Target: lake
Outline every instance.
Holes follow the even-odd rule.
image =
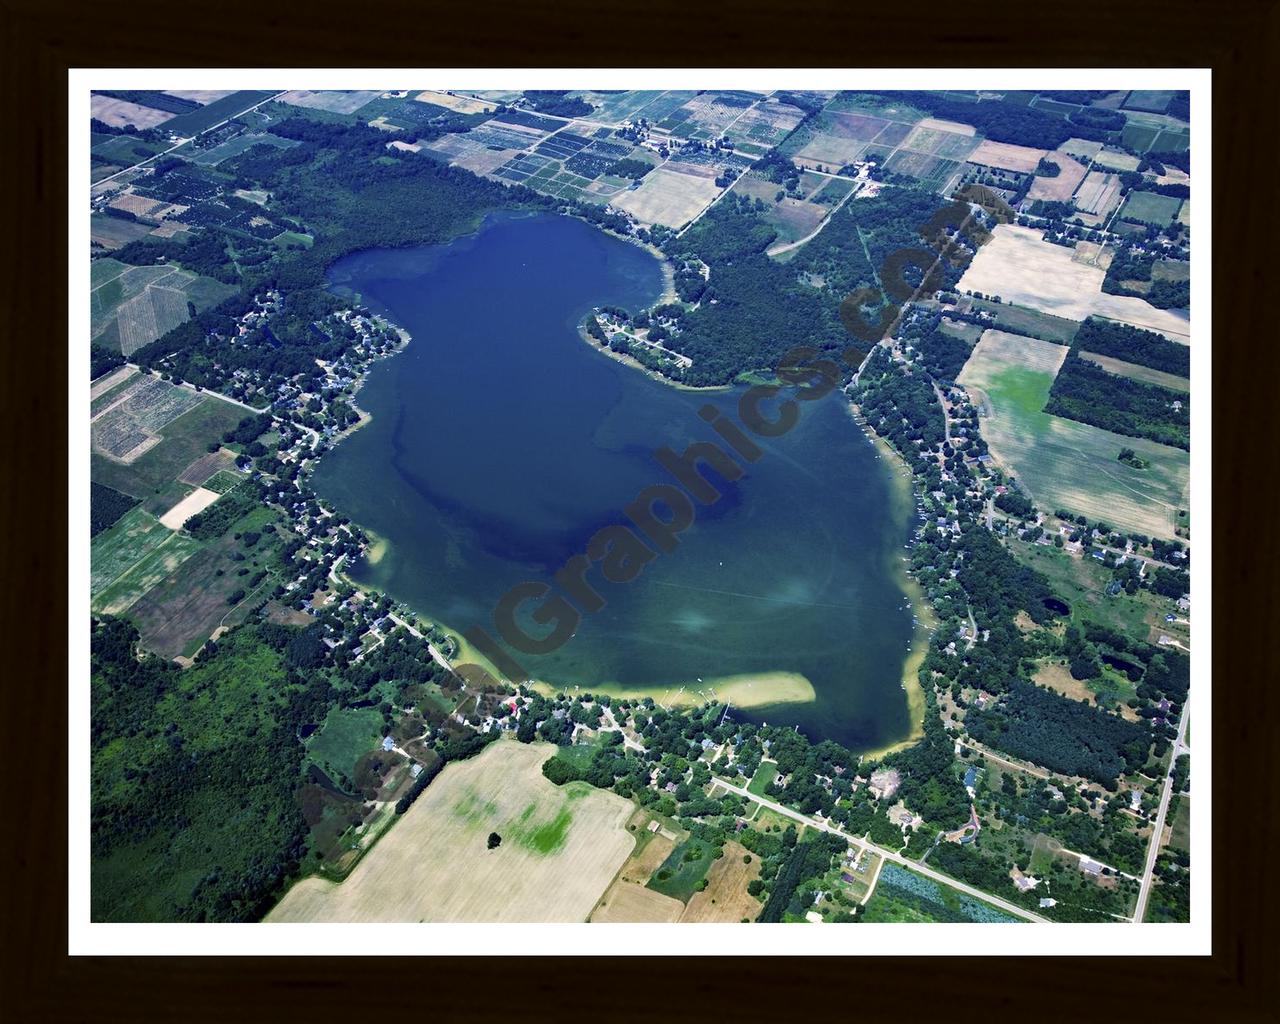
[[[378,557],[350,567],[354,580],[379,588],[458,633],[478,624],[493,633],[492,610],[505,591],[523,580],[547,580],[605,524],[626,522],[621,510],[649,485],[674,482],[653,455],[664,444],[681,453],[690,442],[719,439],[697,411],[709,402],[737,421],[738,389],[697,392],[673,388],[594,350],[576,332],[585,314],[598,305],[646,308],[662,293],[660,265],[648,252],[568,217],[503,215],[451,245],[360,253],[331,268],[330,285],[382,312],[413,335],[406,350],[374,366],[356,400],[373,419],[321,459],[312,481],[319,495],[386,542]],[[801,727],[812,739],[830,738],[860,751],[880,747],[907,734],[909,723],[901,673],[914,630],[900,572],[911,504],[886,461],[854,422],[845,399],[838,394],[803,405],[800,423],[781,439],[756,438],[764,454],[734,483],[712,478],[724,499],[702,507],[674,553],[657,555],[631,583],[610,583],[590,574],[607,606],[583,618],[572,639],[550,655],[514,653],[535,678],[598,692],[649,694],[666,703],[681,689],[733,696],[736,716]]]

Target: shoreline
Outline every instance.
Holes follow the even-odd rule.
[[[908,732],[904,737],[863,753],[861,757],[867,760],[877,760],[914,745],[924,737],[924,717],[927,711],[925,692],[919,680],[919,670],[927,655],[930,641],[929,628],[938,626],[936,616],[917,580],[907,572],[903,561],[898,554],[901,549],[895,547],[890,555],[890,570],[909,600],[916,615],[911,647],[903,663],[901,685],[906,697],[908,716]],[[890,467],[892,498],[896,511],[902,511],[908,527],[914,503],[914,475],[906,462],[888,442],[862,421],[860,410],[850,401],[847,409],[851,418],[869,439]]]

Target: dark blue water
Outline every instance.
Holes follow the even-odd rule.
[[[708,393],[677,390],[596,352],[579,338],[575,327],[593,305],[648,306],[662,291],[659,265],[647,252],[570,218],[502,218],[449,246],[367,252],[343,260],[330,272],[334,287],[350,289],[412,333],[408,349],[375,367],[357,401],[374,419],[323,459],[313,479],[318,493],[389,543],[378,562],[355,566],[353,574],[458,631],[480,624],[493,633],[492,612],[501,594],[522,580],[547,580],[605,524],[626,522],[620,511],[648,485],[673,482],[652,456],[656,448],[718,438],[697,411],[709,401],[735,419],[739,390]],[[715,680],[789,672],[811,683],[815,700],[753,709],[750,715],[868,750],[907,732],[906,704],[899,680],[913,626],[894,567],[906,531],[905,512],[894,496],[890,472],[852,419],[842,398],[806,403],[800,424],[780,440],[757,439],[765,453],[736,483],[711,477],[724,499],[703,508],[673,553],[658,555],[633,582],[609,583],[589,574],[607,607],[583,618],[573,638],[552,654],[517,656],[535,678],[597,690],[680,687],[709,691]],[[741,692],[759,698],[769,684],[761,681]]]

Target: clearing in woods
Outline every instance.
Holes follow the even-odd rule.
[[[265,919],[270,922],[583,922],[635,846],[625,826],[635,807],[631,802],[582,782],[556,786],[542,775],[541,766],[558,749],[552,745],[496,741],[475,758],[449,765],[341,884],[310,877],[296,884]],[[491,831],[502,836],[501,846],[488,850],[486,840]]]
[[[1187,507],[1189,483],[1189,453],[1139,438],[1131,438],[1043,412],[1053,380],[1067,353],[1066,347],[993,330],[986,331],[957,379],[984,410],[979,426],[994,458],[1013,474],[1042,509],[1062,508],[1110,523],[1123,530],[1169,539],[1174,537],[1177,511]],[[1118,453],[1127,446],[1148,462],[1148,468],[1140,471],[1118,461]]]

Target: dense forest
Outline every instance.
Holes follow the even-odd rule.
[[[125,621],[106,619],[94,621],[91,645],[93,915],[96,920],[252,921],[265,912],[304,853],[307,827],[293,797],[303,751],[295,736],[308,686],[285,667],[282,654],[257,627],[244,627],[223,638],[216,656],[185,671],[157,657],[137,658],[137,630]]]
[[[1074,346],[1079,350],[1106,356],[1184,377],[1190,375],[1190,347],[1169,340],[1161,334],[1103,318],[1090,316],[1080,327],[1074,339]]]
[[[1015,680],[996,706],[987,710],[970,709],[965,722],[973,738],[1058,772],[1093,779],[1114,792],[1118,775],[1139,770],[1145,763],[1152,739],[1146,727],[1036,686],[1024,680]]]
[[[91,536],[95,536],[112,525],[139,503],[139,500],[95,481],[91,481],[90,488]]]
[[[1074,348],[1068,355],[1053,383],[1045,412],[1075,420],[1128,436],[1145,438],[1189,451],[1190,442],[1190,395],[1108,372],[1097,364],[1080,357]]]

